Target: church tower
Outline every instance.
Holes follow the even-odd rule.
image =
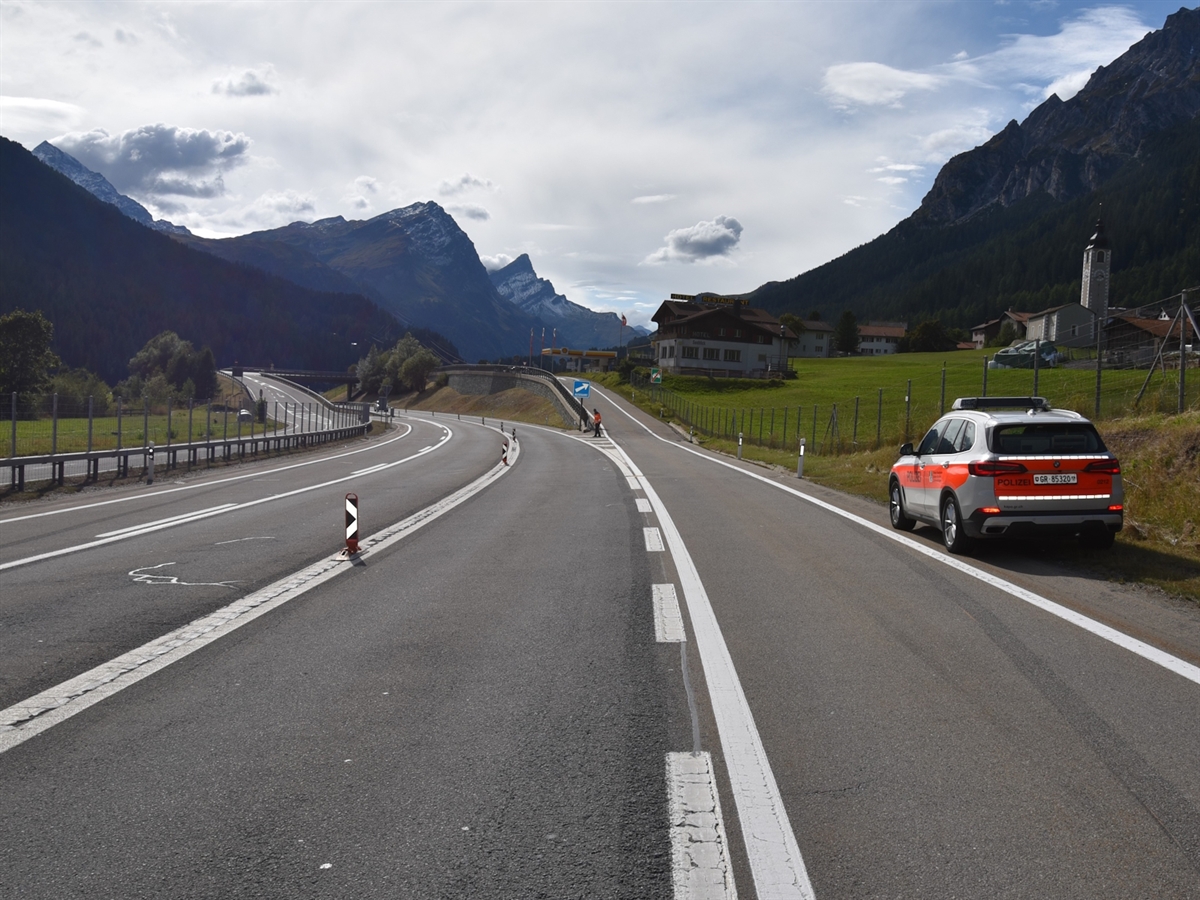
[[[1102,220],[1098,220],[1095,233],[1084,251],[1081,294],[1080,303],[1086,308],[1092,311],[1102,320],[1107,316],[1109,299],[1109,279],[1111,263],[1111,251]]]

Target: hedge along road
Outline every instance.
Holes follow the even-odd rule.
[[[1200,644],[1200,622],[1194,612],[1130,593],[1120,618],[1125,637],[1091,627],[1072,610],[1036,604],[1039,579],[1016,571],[1006,579],[968,562],[943,563],[928,541],[895,538],[866,517],[843,515],[839,505],[870,508],[831,492],[795,491],[795,478],[765,479],[759,470],[695,450],[667,427],[601,392],[623,415],[604,415],[606,426],[655,488],[690,548],[743,688],[817,897],[920,896],[1191,897],[1200,881]],[[1109,618],[1103,585],[1051,577],[1043,581],[1072,606]]]

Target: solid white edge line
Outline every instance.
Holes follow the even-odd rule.
[[[977,568],[954,557],[920,543],[896,531],[886,528],[801,491],[732,464],[667,440],[657,435],[610,399],[604,397],[619,411],[645,430],[652,438],[714,464],[722,466],[786,492],[859,525],[998,589],[1195,683],[1200,685],[1200,668],[1151,645],[1019,586],[1001,577]]]
[[[204,519],[233,512],[335,485],[360,477],[353,474],[246,502],[213,509],[205,513],[197,513],[188,518],[136,526],[112,536],[15,560],[0,564],[0,571],[6,570],[86,550],[173,527],[192,523]],[[411,461],[442,447],[440,443],[434,447],[426,448],[402,459],[381,465],[374,474]],[[438,424],[449,432],[449,427]]]
[[[349,562],[337,555],[320,561],[213,612],[58,685],[0,711],[0,754],[14,747],[200,649],[300,595],[350,569]],[[515,447],[508,466],[497,464],[491,470],[444,499],[363,540],[358,558],[386,549],[474,496],[509,471],[521,452]]]
[[[663,502],[623,448],[613,440],[614,447],[638,479],[654,510],[673,558],[688,609],[697,648],[703,667],[756,891],[759,900],[816,900],[811,883],[767,756],[712,606],[694,563]]]
[[[237,505],[231,502],[218,506],[170,517],[152,522],[140,524],[95,535],[96,538],[105,538],[120,535],[154,525],[181,524],[186,520],[222,510]]]

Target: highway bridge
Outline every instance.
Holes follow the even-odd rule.
[[[600,439],[576,431],[428,413],[395,416],[394,427],[348,446],[133,487],[0,509],[0,882],[11,897],[305,897],[1196,898],[1200,889],[1200,610],[1061,566],[1053,547],[994,546],[971,558],[946,556],[933,531],[893,532],[883,507],[703,450],[618,398],[592,388],[607,430]],[[361,553],[345,557],[347,494],[356,494]],[[296,388],[255,375],[285,398]]]

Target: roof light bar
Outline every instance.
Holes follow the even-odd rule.
[[[1041,410],[1051,410],[1051,405],[1045,398],[1039,397],[965,397],[956,399],[951,408],[955,410],[975,410],[1005,408],[1017,408]]]

